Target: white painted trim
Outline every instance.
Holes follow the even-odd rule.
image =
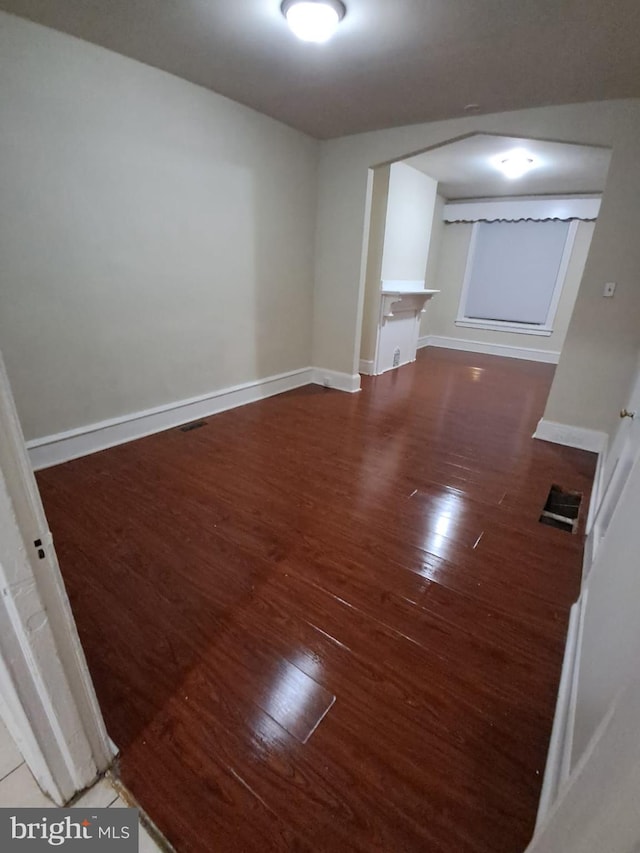
[[[406,292],[411,293],[416,292],[421,292],[425,290],[425,280],[381,280],[381,291],[398,292]]]
[[[637,841],[637,770],[639,759],[637,739],[629,739],[629,733],[635,731],[639,714],[639,685],[633,678],[615,697],[608,707],[549,811],[546,819],[536,831],[525,853],[545,853],[567,849],[561,841],[571,838],[571,850],[598,853],[604,850],[630,851],[628,844],[607,843],[610,838]],[[620,750],[626,736],[626,749]],[[640,848],[634,844],[633,851],[637,853]],[[597,833],[592,832],[597,825]]]
[[[38,470],[140,438],[186,423],[310,384],[321,384],[341,391],[354,392],[360,390],[360,376],[315,368],[304,368],[220,390],[204,395],[133,413],[26,442],[33,469]]]
[[[351,375],[346,373],[320,368],[312,368],[312,382],[325,387],[350,393],[355,393],[361,391],[361,379],[359,374],[355,374]]]
[[[608,439],[607,434],[601,431],[559,423],[542,418],[539,422],[533,437],[537,439],[598,453],[605,453]]]
[[[463,322],[468,319],[465,315],[465,311],[472,272],[474,259],[476,251],[479,231],[479,226],[477,222],[473,223],[467,256],[463,281],[458,306],[457,314],[455,323],[459,321]]]
[[[578,610],[576,637],[575,641],[576,645],[571,673],[570,692],[566,715],[566,725],[560,766],[559,787],[563,786],[571,774],[575,723],[578,697],[579,680],[585,621],[589,589],[585,588],[577,602]]]
[[[419,339],[418,346],[421,348],[427,346],[433,346],[445,348],[527,360],[555,364],[559,362],[560,352],[524,347],[518,347],[502,344],[497,344],[443,336],[428,335]]]
[[[553,328],[534,324],[517,323],[504,321],[467,318],[454,320],[455,326],[470,328],[477,328],[485,330],[537,336],[544,336],[549,337],[553,332]]]
[[[374,375],[374,360],[365,360],[361,359],[359,362],[359,373],[366,375]]]
[[[579,223],[576,219],[570,222],[568,231],[556,278],[554,289],[547,316],[545,327],[552,330],[561,297],[564,287],[567,274],[577,235]]]
[[[28,458],[9,383],[0,354],[0,492],[0,622],[2,626],[0,633],[0,712],[38,784],[61,806],[104,771],[114,757],[88,671],[59,569],[52,539]]]
[[[219,390],[211,393],[126,415],[26,442],[34,469],[38,470],[133,440],[207,416],[296,388],[313,382],[311,369],[302,369]]]
[[[551,736],[546,763],[535,828],[538,831],[556,798],[561,784],[561,773],[565,752],[565,745],[568,733],[569,707],[572,693],[573,675],[576,664],[578,633],[582,605],[580,601],[572,605],[565,648],[562,671],[557,700]]]
[[[586,536],[583,554],[582,573],[582,585],[585,585],[596,555],[597,545],[597,532],[594,525],[601,505],[605,490],[605,472],[608,455],[606,442],[604,448],[598,453],[598,457],[591,494],[585,529]]]
[[[535,830],[538,831],[554,804],[560,790],[570,776],[579,677],[585,616],[589,589],[585,589],[571,611],[559,690],[538,811]]]
[[[60,771],[57,766],[54,771],[50,765],[58,762],[50,756],[46,758],[39,741],[38,734],[18,693],[16,682],[5,662],[4,657],[0,655],[0,717],[41,790],[47,794],[58,806],[65,803],[64,782],[59,779]],[[24,678],[26,674],[24,671],[19,674]],[[71,789],[67,788],[67,795]],[[66,774],[66,768],[62,771]]]
[[[598,217],[601,202],[600,197],[586,198],[544,198],[490,200],[467,202],[451,202],[445,205],[443,215],[444,222],[507,221],[532,220],[541,221],[552,219],[567,220],[571,219],[582,220],[594,220]]]
[[[606,463],[608,456],[607,452],[608,436],[604,445],[598,453],[598,458],[595,472],[585,530],[587,537],[590,533],[602,499],[605,484],[604,479]]]
[[[598,486],[596,499],[590,507],[583,575],[583,583],[587,576],[605,535],[616,505],[620,498],[633,464],[633,460],[638,452],[638,442],[640,438],[638,419],[628,420],[624,417],[616,431],[610,451],[607,447],[606,462],[606,472],[597,470],[594,491]],[[626,409],[632,411],[640,408],[640,360]]]

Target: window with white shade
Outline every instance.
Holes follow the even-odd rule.
[[[570,257],[577,226],[576,221],[475,222],[473,229],[457,324],[531,334],[550,335]]]

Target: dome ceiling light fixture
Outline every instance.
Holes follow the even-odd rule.
[[[493,158],[492,163],[498,169],[509,179],[517,179],[523,176],[536,166],[535,160],[528,152],[523,149],[515,149],[505,154]]]
[[[329,40],[346,14],[346,6],[339,0],[284,0],[281,6],[281,10],[290,28],[297,37],[304,41],[318,43],[323,43]]]

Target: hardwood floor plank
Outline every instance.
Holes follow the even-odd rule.
[[[363,392],[351,395],[311,386],[208,418],[205,426],[189,433],[172,430],[39,472],[38,479],[79,631],[110,733],[120,748],[122,777],[174,846],[181,851],[440,851],[444,853],[517,853],[524,850],[533,828],[560,674],[569,610],[579,591],[585,517],[596,462],[593,454],[532,440],[554,371],[549,365],[430,348],[412,365],[379,377],[363,377]],[[555,482],[585,494],[577,535],[538,524],[550,485]]]

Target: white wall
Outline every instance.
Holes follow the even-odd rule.
[[[550,337],[462,327],[455,324],[458,313],[473,225],[469,223],[456,223],[443,225],[437,265],[432,286],[441,291],[429,304],[427,325],[424,320],[422,333],[464,340],[471,340],[493,345],[502,345],[548,351],[559,353],[562,349],[582,277],[594,229],[594,222],[580,222],[578,228],[552,332]]]
[[[638,603],[640,599],[640,573],[639,569],[640,539],[640,527],[638,520],[640,501],[640,458],[639,454],[588,577],[588,594],[584,619],[573,743],[573,762],[579,758],[617,694],[630,679],[639,677],[640,645],[640,621],[638,617]]]
[[[437,192],[437,182],[416,169],[403,163],[393,163],[390,172],[381,275],[382,280],[401,280],[424,281]]]
[[[387,206],[389,194],[390,170],[388,166],[374,170],[372,188],[370,223],[365,276],[365,292],[362,323],[362,333],[360,359],[369,362],[374,362],[379,316],[382,270],[382,258],[384,247]]]
[[[636,677],[619,696],[595,736],[586,754],[569,779],[556,806],[527,848],[526,853],[624,853],[638,853],[640,849],[640,743],[637,729],[640,716],[640,683]]]
[[[444,217],[444,211],[446,200],[438,194],[435,202],[425,277],[425,289],[436,290],[440,288],[438,274],[441,257],[441,251],[445,228]],[[427,335],[432,325],[433,314],[437,312],[441,294],[437,294],[434,298],[427,303],[426,310],[422,317],[420,335]]]
[[[381,280],[425,281],[428,274],[433,276],[434,241],[434,231],[438,231],[440,224],[434,218],[438,200],[437,182],[415,169],[402,163],[397,163],[373,170],[373,178],[370,209],[370,223],[366,256],[365,285],[360,360],[374,361],[379,315]]]
[[[568,767],[570,773],[530,847],[530,853],[554,853],[559,850],[580,853],[630,853],[640,848],[640,739],[637,732],[640,716],[640,622],[637,617],[640,595],[638,507],[640,503],[640,423],[632,421],[625,423],[631,469],[621,494],[614,486],[617,500],[612,516],[583,587],[578,607],[582,609],[582,629],[576,633],[577,653],[568,655],[564,665],[574,668],[562,673],[572,684],[564,736],[571,751]],[[551,751],[552,768],[559,755]],[[640,371],[635,384],[636,394],[640,388]],[[597,535],[593,526],[589,537]],[[563,723],[561,715],[554,725]]]
[[[611,432],[617,425],[617,411],[624,402],[635,366],[635,355],[640,336],[637,318],[640,311],[640,289],[637,285],[637,271],[640,267],[640,243],[637,224],[640,213],[640,159],[637,155],[637,141],[640,136],[640,100],[626,100],[543,108],[472,117],[374,132],[325,142],[321,148],[314,312],[314,362],[346,372],[354,371],[359,355],[362,292],[360,288],[360,261],[367,206],[367,168],[402,158],[464,134],[482,132],[609,146],[613,149],[607,184],[584,276],[545,416],[560,422]],[[604,281],[619,281],[615,299],[605,300],[601,295]]]
[[[0,298],[0,338],[26,437],[35,438],[309,365],[315,229],[317,142],[212,92],[103,49],[0,12],[0,254],[3,270]]]

